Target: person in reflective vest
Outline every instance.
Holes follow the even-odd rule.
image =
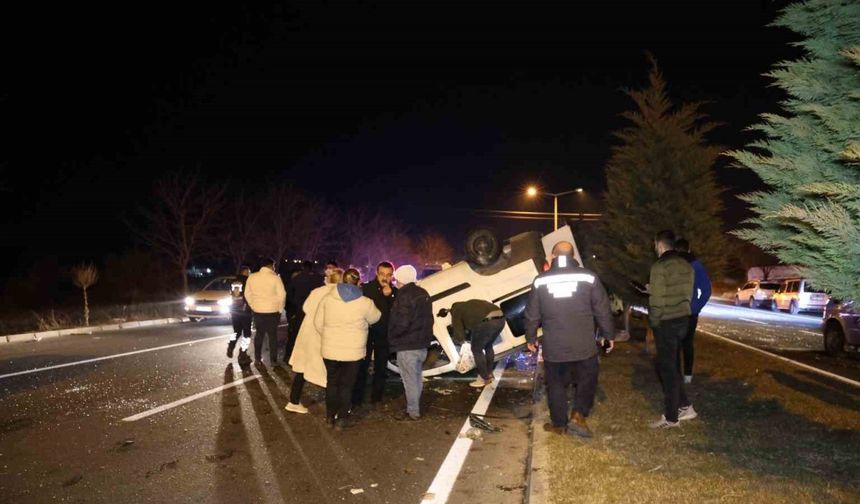
[[[542,346],[551,422],[544,425],[544,430],[558,434],[570,433],[589,438],[592,434],[586,422],[594,401],[597,383],[599,366],[598,358],[599,348],[595,333],[595,320],[600,331],[600,340],[607,342],[607,353],[614,349],[614,326],[607,293],[598,277],[591,271],[579,266],[574,257],[573,243],[562,241],[553,246],[551,268],[535,278],[525,312],[527,345],[531,351],[537,351],[537,329],[542,328]],[[567,389],[572,383],[576,388],[572,410],[569,415]]]

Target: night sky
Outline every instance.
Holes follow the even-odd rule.
[[[404,219],[416,233],[429,227],[459,238],[466,227],[490,221],[450,208],[552,209],[520,197],[526,183],[538,182],[551,192],[583,186],[591,196],[560,201],[561,211],[588,209],[604,186],[603,167],[614,141],[610,131],[625,124],[617,115],[632,105],[620,89],[645,86],[648,67],[643,51],[651,50],[659,60],[674,100],[710,100],[705,110],[724,125],[710,137],[726,147],[741,147],[752,137],[743,131],[762,112],[775,111],[781,94],[761,75],[782,59],[798,57],[791,33],[767,26],[787,2],[751,1],[706,2],[308,2],[272,5],[203,3],[193,6],[142,4],[137,8],[121,3],[84,12],[80,4],[52,15],[23,47],[31,57],[21,134],[20,157],[2,168],[5,269],[26,268],[36,256],[50,254],[66,263],[124,249],[133,243],[120,218],[148,199],[153,180],[168,170],[196,167],[217,179],[261,187],[268,181],[288,180],[345,208],[365,204],[376,205]],[[758,187],[754,175],[720,166],[719,178],[727,188],[727,227],[732,228],[745,213],[733,196]],[[497,227],[510,232],[551,223],[494,221]]]

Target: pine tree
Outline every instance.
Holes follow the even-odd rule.
[[[629,280],[647,281],[651,264],[656,260],[653,245],[653,234],[664,229],[673,229],[677,235],[688,239],[695,253],[714,277],[719,277],[725,264],[725,241],[722,233],[720,189],[716,181],[713,166],[721,151],[718,146],[708,145],[704,136],[715,127],[700,111],[701,103],[686,103],[674,108],[667,94],[665,82],[653,57],[649,55],[651,66],[649,77],[650,84],[646,89],[626,91],[637,107],[621,115],[632,123],[614,134],[622,143],[612,149],[606,172],[608,189],[605,195],[605,209],[595,246],[597,257],[593,264],[612,291],[630,299],[632,292],[628,285]]]
[[[804,274],[815,286],[829,290],[838,298],[860,299],[860,3],[844,0],[812,0],[788,6],[774,24],[794,31],[807,38],[798,44],[807,54],[799,60],[780,63],[768,74],[788,96],[781,104],[785,114],[763,114],[761,123],[752,128],[764,134],[764,138],[749,144],[750,150],[729,152],[739,166],[753,170],[768,186],[767,190],[741,196],[749,203],[756,216],[746,222],[751,226],[735,232],[738,236],[774,254],[784,263],[801,266]]]

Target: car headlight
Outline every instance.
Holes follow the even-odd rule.
[[[232,298],[224,298],[217,301],[217,304],[222,307],[229,307],[232,303]]]
[[[194,298],[190,296],[185,298],[185,304],[188,306],[193,306],[195,303],[195,298]]]

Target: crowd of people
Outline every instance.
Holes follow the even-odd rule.
[[[338,429],[348,428],[356,423],[354,412],[366,401],[368,379],[371,368],[370,407],[378,407],[383,400],[389,359],[395,353],[406,396],[406,408],[395,415],[397,420],[414,421],[421,417],[422,371],[429,347],[434,338],[432,304],[428,292],[416,284],[417,272],[411,264],[396,268],[388,261],[378,263],[373,280],[362,284],[360,272],[356,268],[341,269],[334,261],[326,264],[324,275],[316,275],[310,262],[304,263],[301,270],[292,275],[286,289],[273,261],[267,261],[254,273],[244,266],[234,285],[233,324],[235,333],[228,343],[227,356],[232,358],[239,345],[238,364],[246,368],[253,362],[249,354],[252,322],[256,329],[254,336],[254,366],[263,367],[264,342],[268,343],[270,365],[289,364],[293,373],[289,402],[284,408],[291,413],[308,414],[308,409],[301,403],[304,386],[307,381],[325,389],[326,420],[328,425]],[[277,336],[278,323],[284,310],[288,324],[287,337],[282,358]]]
[[[286,310],[288,329],[283,362],[291,366],[293,377],[287,412],[308,414],[301,398],[306,381],[325,389],[326,423],[339,430],[356,424],[354,412],[363,405],[371,367],[370,403],[375,409],[383,400],[389,359],[395,353],[407,405],[394,416],[400,421],[415,421],[421,418],[422,371],[433,336],[434,317],[430,294],[416,283],[418,273],[410,264],[396,268],[389,262],[378,263],[373,280],[362,284],[358,269],[340,269],[335,262],[327,263],[324,276],[315,275],[310,262],[292,276],[286,289],[271,260],[254,273],[243,267],[234,289],[233,322],[235,333],[228,342],[227,356],[232,358],[238,343],[240,367],[250,366],[251,321],[257,328],[254,337],[254,364],[261,368],[264,341],[268,342],[270,364],[280,365],[277,331],[282,311]],[[560,435],[569,432],[586,438],[592,435],[586,420],[593,406],[598,378],[600,348],[609,353],[614,347],[614,325],[608,294],[596,274],[577,263],[574,244],[563,241],[554,245],[547,269],[535,278],[524,313],[527,349],[537,351],[538,329],[542,329],[543,358],[551,420],[543,429]],[[650,271],[650,282],[639,290],[649,297],[649,323],[657,347],[657,373],[664,392],[664,414],[650,427],[671,428],[698,416],[686,394],[684,384],[692,382],[693,342],[698,315],[710,296],[710,282],[703,266],[691,253],[689,243],[664,230],[654,237],[656,260]],[[451,315],[452,338],[463,344],[468,334],[478,376],[470,385],[480,388],[493,382],[494,343],[506,325],[503,309],[484,299],[456,302],[436,315],[442,318]],[[572,407],[567,399],[570,386],[576,387]]]

